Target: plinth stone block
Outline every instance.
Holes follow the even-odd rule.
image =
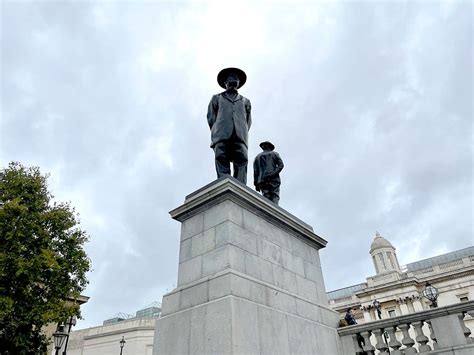
[[[170,212],[172,217],[182,223],[177,288],[163,297],[161,318],[157,320],[153,354],[324,354],[338,354],[340,347],[336,329],[340,315],[328,308],[318,250],[326,246],[326,241],[315,233],[311,227],[280,207],[272,203],[231,177],[218,180],[187,196],[183,205]]]

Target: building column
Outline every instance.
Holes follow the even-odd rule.
[[[424,308],[421,300],[417,299],[413,300],[412,302],[415,312],[419,312],[424,310]]]
[[[409,310],[409,308],[407,304],[405,303],[400,303],[399,305],[400,307],[401,315],[403,315],[411,313]]]
[[[365,309],[363,310],[363,314],[365,321],[366,322],[371,322],[373,320],[369,311]]]

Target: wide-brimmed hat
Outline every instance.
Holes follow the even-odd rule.
[[[235,74],[238,76],[239,80],[239,88],[243,86],[245,84],[247,77],[244,71],[238,68],[237,68],[229,67],[231,68],[226,68],[221,70],[218,74],[217,79],[218,83],[221,87],[225,89],[225,83],[230,73]]]
[[[264,146],[268,145],[272,151],[276,148],[275,147],[272,143],[268,141],[265,141],[259,144],[261,145],[259,145],[263,150],[264,148]]]

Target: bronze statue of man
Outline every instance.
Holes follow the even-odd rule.
[[[230,163],[233,162],[233,176],[244,184],[247,182],[248,146],[248,131],[251,125],[251,104],[249,100],[239,94],[237,90],[245,84],[246,80],[246,75],[241,69],[235,68],[227,68],[220,71],[217,77],[218,84],[226,90],[224,92],[214,95],[211,100],[208,109],[207,119],[211,132],[211,147],[215,153],[215,165],[218,178],[222,176],[231,174]]]
[[[279,195],[281,182],[279,174],[284,167],[283,161],[278,153],[274,151],[275,147],[271,142],[266,141],[259,144],[264,151],[257,155],[254,161],[254,184],[257,191],[261,191],[264,197],[270,200],[278,206],[280,197]]]

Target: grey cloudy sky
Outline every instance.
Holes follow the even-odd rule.
[[[176,284],[180,225],[169,217],[168,211],[183,203],[184,196],[215,179],[209,131],[205,116],[211,95],[221,91],[216,82],[216,73],[225,66],[239,66],[247,72],[248,80],[240,92],[252,101],[254,123],[250,132],[250,160],[259,152],[258,142],[269,139],[274,142],[285,163],[282,179],[281,206],[313,226],[316,232],[329,241],[321,256],[328,291],[357,283],[375,273],[368,252],[376,229],[396,246],[401,264],[473,245],[473,187],[472,122],[473,118],[472,25],[472,5],[470,1],[419,1],[271,2],[33,1],[5,1],[1,1],[1,113],[0,160],[2,167],[13,159],[51,173],[50,187],[57,200],[72,202],[91,238],[86,248],[94,266],[85,294],[91,297],[77,328],[96,325],[120,311],[130,313],[152,302]]]

